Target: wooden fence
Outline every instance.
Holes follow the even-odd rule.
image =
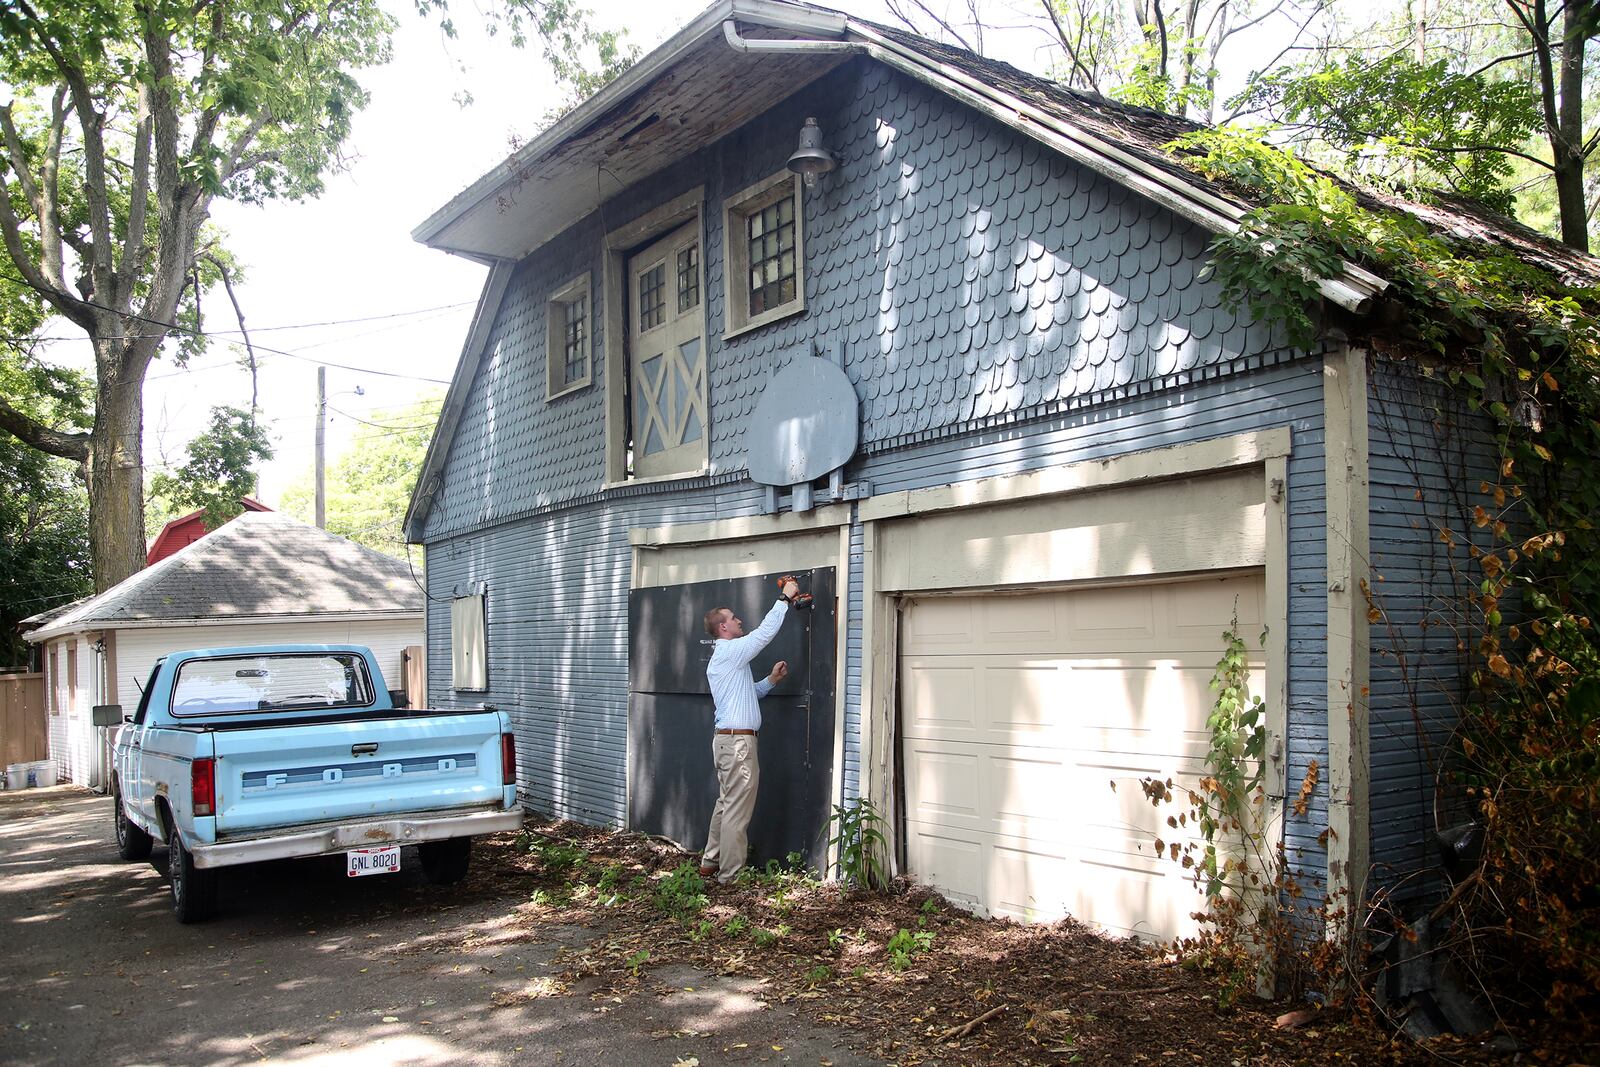
[[[0,674],[0,765],[47,759],[48,741],[44,675],[40,673],[23,674]]]

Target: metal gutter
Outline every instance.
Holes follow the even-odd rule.
[[[211,615],[171,619],[114,619],[98,618],[86,619],[58,629],[40,629],[25,635],[25,640],[35,643],[77,633],[112,630],[116,631],[257,624],[293,620],[305,620],[307,616],[297,613],[226,616]],[[338,612],[316,613],[313,622],[355,622],[379,619],[425,619],[425,609],[381,609],[367,612]]]

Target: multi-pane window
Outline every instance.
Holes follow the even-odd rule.
[[[678,291],[678,312],[687,311],[699,304],[699,279],[698,244],[692,244],[678,252],[677,259]]]
[[[591,371],[594,327],[589,276],[585,274],[561,287],[551,295],[547,310],[548,395],[551,399],[589,385],[592,375]]]
[[[588,326],[589,314],[587,294],[583,294],[562,305],[564,341],[564,384],[569,385],[586,377],[588,373]]]
[[[792,301],[795,293],[794,200],[788,196],[747,217],[749,268],[750,272],[749,313],[752,317]]]
[[[731,336],[804,310],[804,269],[802,204],[797,177],[785,170],[729,198],[725,205],[726,309],[725,336]]]
[[[640,276],[639,285],[639,328],[641,332],[659,326],[665,321],[666,295],[666,266],[663,262],[650,269]]]

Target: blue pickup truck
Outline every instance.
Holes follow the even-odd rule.
[[[127,860],[145,860],[157,838],[166,844],[174,912],[181,923],[201,921],[215,912],[218,902],[217,868],[253,862],[343,853],[350,877],[397,873],[403,846],[415,844],[425,877],[438,884],[454,883],[468,872],[472,836],[519,828],[523,813],[516,800],[515,744],[508,717],[500,711],[445,712],[408,710],[388,689],[369,649],[355,646],[281,645],[181,651],[157,661],[134,714],[127,716],[117,735],[112,786],[118,851]]]

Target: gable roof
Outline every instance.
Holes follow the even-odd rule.
[[[1189,120],[1073,89],[956,47],[795,0],[719,0],[663,45],[456,196],[412,232],[427,245],[494,265],[408,508],[404,533],[419,541],[454,433],[512,266],[610,197],[737,128],[854,55],[863,55],[964,104],[1214,233],[1233,232],[1254,205],[1236,190],[1188,170],[1161,146],[1202,126]],[[1363,202],[1406,210],[1436,229],[1498,247],[1580,284],[1600,284],[1600,261],[1479,208],[1447,197],[1430,206],[1358,192]],[[1352,262],[1344,264],[1336,276],[1315,280],[1323,297],[1348,311],[1360,311],[1389,283]]]
[[[407,563],[277,512],[246,512],[213,532],[102,593],[77,604],[26,635],[31,642],[85,629],[138,628],[219,620],[280,620],[298,617],[347,618],[422,614],[424,597]]]

